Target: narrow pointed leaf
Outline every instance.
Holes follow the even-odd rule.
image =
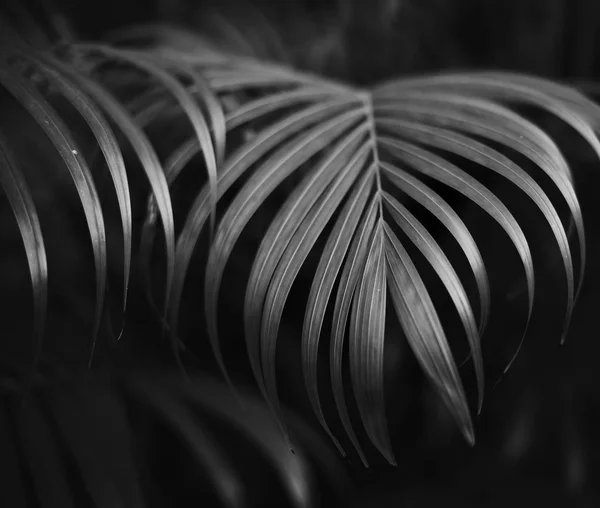
[[[226,126],[229,131],[262,115],[277,109],[304,101],[324,99],[329,95],[318,89],[308,88],[270,95],[264,99],[253,101],[229,114],[226,119]],[[186,165],[200,152],[201,148],[195,137],[185,142],[174,152],[165,164],[165,174],[170,185],[175,180]],[[147,266],[147,253],[151,248],[153,242],[149,217],[146,218],[142,234],[142,240],[144,260],[141,266]],[[157,109],[161,109],[160,103]]]
[[[310,91],[301,90],[292,92],[285,92],[281,94],[281,98],[270,96],[265,99],[256,100],[237,110],[226,118],[227,129],[232,129],[257,117],[278,107],[282,107],[278,102],[288,103],[311,97]],[[195,136],[179,146],[172,154],[165,164],[165,173],[170,186],[187,164],[202,150]],[[148,258],[153,242],[153,234],[151,230],[154,222],[152,218],[154,214],[148,213],[143,228],[141,245],[142,267],[149,267]],[[327,97],[322,93],[313,95],[315,99]],[[149,282],[149,274],[143,278]],[[223,194],[220,190],[219,197]],[[149,207],[154,206],[150,202]]]
[[[569,206],[577,233],[581,259],[580,276],[573,300],[576,302],[582,286],[585,266],[586,248],[585,237],[580,207],[572,183],[572,175],[568,165],[555,143],[537,126],[507,109],[487,101],[454,95],[411,92],[409,102],[405,104],[388,105],[388,112],[395,111],[394,115],[429,123],[450,127],[487,138],[513,149],[528,158],[544,171],[556,186]],[[377,125],[385,129],[397,125],[397,119],[392,120],[380,118]],[[569,325],[569,303],[567,309],[567,319],[563,328],[561,342],[563,342]]]
[[[73,72],[72,77],[76,82],[105,112],[124,134],[139,159],[150,184],[162,222],[165,238],[166,261],[165,308],[167,307],[170,293],[173,282],[175,241],[173,212],[168,186],[161,163],[149,140],[141,128],[136,125],[129,114],[117,100],[103,88],[93,81],[87,78],[81,73]]]
[[[152,255],[156,230],[157,214],[156,200],[151,195],[147,201],[147,207],[145,217],[140,236],[139,255],[140,271],[148,300],[152,302],[152,276],[150,262]],[[164,173],[169,189],[183,170],[195,156],[199,154],[201,149],[196,137],[193,137],[180,145],[171,155],[164,165]]]
[[[586,246],[581,210],[573,187],[571,171],[559,149],[549,137],[535,125],[507,109],[486,101],[444,94],[429,95],[414,92],[408,104],[391,106],[388,112],[395,110],[397,115],[427,123],[432,123],[451,127],[493,140],[513,149],[528,158],[544,171],[556,186],[567,203],[571,212],[578,237],[581,260],[580,275],[574,299],[576,301],[582,286],[585,266]],[[398,129],[398,119],[378,119],[378,127]],[[563,341],[566,331],[563,327]]]
[[[212,135],[212,141],[214,146],[216,169],[217,172],[224,161],[226,146],[226,132],[227,128],[225,115],[222,107],[216,94],[209,86],[201,74],[184,65],[183,71],[192,78],[195,95],[201,100],[205,107],[210,121],[210,132]]]
[[[567,301],[566,312],[563,328],[563,335],[568,329],[575,303],[575,295],[579,292],[583,279],[585,264],[585,251],[580,249],[580,268],[577,292],[574,288],[574,269],[567,234],[556,210],[547,196],[531,176],[507,157],[482,143],[457,133],[442,129],[410,123],[396,122],[396,133],[404,132],[416,141],[440,148],[461,156],[497,173],[505,177],[525,193],[536,205],[540,209],[551,228],[562,256],[567,282]],[[580,238],[584,238],[584,230],[580,207],[578,201],[569,199],[570,195],[565,198],[569,206]]]
[[[339,114],[332,119],[311,129],[308,133],[302,134],[272,155],[249,180],[230,206],[223,218],[216,233],[207,264],[205,283],[205,308],[210,340],[218,361],[224,373],[218,341],[216,313],[216,305],[223,272],[234,245],[244,228],[255,212],[269,195],[287,177],[313,156],[321,151],[336,138],[355,124],[360,115],[360,110],[352,109],[348,112]]]
[[[159,81],[173,96],[178,102],[193,126],[194,130],[202,149],[207,169],[210,190],[211,216],[211,230],[213,230],[216,218],[217,194],[217,165],[214,147],[210,135],[209,129],[203,113],[194,98],[178,80],[162,68],[152,59],[146,56],[144,52],[125,51],[105,45],[93,45],[89,46],[79,45],[78,50],[98,51],[110,59],[122,60],[146,72]]]
[[[474,364],[478,389],[478,411],[481,411],[484,391],[484,374],[480,338],[474,316],[465,290],[455,270],[439,245],[418,219],[390,194],[384,192],[384,202],[397,224],[425,257],[443,283],[454,304],[463,325],[469,344]]]
[[[407,80],[402,83],[402,89],[415,88],[419,90],[442,89],[446,92],[457,92],[467,95],[477,95],[502,100],[533,104],[554,114],[573,127],[592,147],[600,158],[600,142],[594,133],[594,129],[598,130],[600,118],[600,107],[574,88],[558,84],[545,79],[511,73],[482,72],[467,74],[452,74],[424,79]],[[381,92],[390,89],[386,87]]]
[[[343,209],[328,239],[315,274],[308,300],[303,327],[302,342],[302,353],[303,371],[308,395],[314,412],[322,426],[331,438],[342,455],[346,454],[328,427],[322,410],[318,388],[317,371],[318,352],[321,332],[328,303],[335,283],[369,197],[368,187],[372,182],[373,175],[367,172],[355,188]]]
[[[283,89],[300,84],[298,80],[292,75],[286,73],[278,74],[266,73],[261,70],[251,71],[236,70],[226,72],[220,72],[217,74],[207,74],[207,78],[211,87],[220,93],[230,93],[255,88],[259,89],[269,87],[279,87]]]
[[[249,89],[275,88],[288,89],[291,87],[301,85],[314,85],[318,84],[305,79],[300,78],[292,73],[279,69],[275,71],[269,70],[262,67],[249,69],[233,68],[229,70],[208,71],[204,73],[207,80],[212,88],[220,93],[226,93],[239,92]]]
[[[83,207],[91,238],[94,256],[96,275],[96,301],[92,339],[91,361],[95,348],[104,302],[107,272],[106,236],[103,216],[101,207],[91,174],[86,162],[76,145],[68,129],[62,120],[42,95],[27,81],[20,79],[15,75],[0,69],[0,82],[27,110],[50,139],[67,167],[74,182]]]
[[[326,119],[348,107],[351,101],[332,101],[327,103],[321,103],[305,109],[267,128],[259,134],[250,142],[244,145],[228,158],[220,172],[218,189],[219,198],[248,170],[269,151],[278,146],[288,137],[315,123]],[[175,265],[175,279],[173,285],[169,323],[172,334],[177,335],[178,314],[180,303],[190,261],[198,240],[203,229],[209,213],[209,189],[205,186],[194,201],[187,216],[184,226],[178,238]],[[206,318],[211,319],[210,312]]]
[[[292,286],[307,257],[349,190],[362,170],[370,149],[369,144],[364,144],[348,162],[349,155],[343,154],[339,155],[336,162],[342,163],[342,170],[326,192],[313,207],[288,242],[283,239],[274,241],[272,246],[279,242],[288,244],[271,280],[262,310],[262,322],[261,345],[263,373],[268,396],[279,413],[279,406],[276,381],[276,342],[285,304]],[[262,294],[258,299],[262,300]]]
[[[345,400],[342,372],[342,357],[347,324],[352,300],[361,277],[368,253],[369,243],[376,222],[379,202],[378,197],[374,197],[362,218],[360,226],[354,235],[346,261],[341,275],[336,297],[332,325],[332,340],[330,346],[330,371],[333,393],[337,408],[345,430],[358,453],[364,465],[369,466],[353,429]],[[372,185],[372,177],[369,181]]]
[[[386,271],[382,222],[380,218],[372,238],[369,252],[360,283],[354,296],[353,317],[349,340],[349,353],[351,380],[360,415],[370,440],[391,465],[397,465],[389,437],[385,415],[384,378],[383,370],[384,362],[384,347],[386,312]]]
[[[209,85],[202,73],[194,69],[193,66],[175,59],[165,58],[157,58],[151,55],[150,59],[155,60],[168,67],[170,71],[176,71],[187,76],[192,80],[192,84],[187,87],[188,93],[193,97],[199,99],[206,110],[207,115],[210,122],[210,132],[213,143],[217,170],[222,164],[225,154],[226,132],[226,120],[223,108],[215,92]]]
[[[387,224],[384,224],[386,239],[385,248],[387,267],[387,283],[395,310],[406,337],[421,366],[438,390],[470,445],[474,443],[474,431],[464,389],[441,324],[433,303],[423,282],[407,252]]]
[[[9,147],[9,144],[0,131],[0,185],[6,194],[17,221],[27,257],[33,292],[34,313],[33,326],[33,334],[35,349],[34,371],[39,361],[42,349],[44,328],[47,309],[48,281],[48,273],[47,260],[43,237],[39,219],[32,196],[24,177]]]
[[[333,94],[321,88],[308,86],[306,87],[300,87],[291,91],[285,91],[267,95],[267,96],[250,102],[236,109],[227,115],[226,120],[228,129],[233,129],[247,123],[254,121],[264,115],[279,110],[306,102],[310,102],[325,99]]]
[[[513,149],[531,159],[543,169],[552,168],[548,175],[560,189],[558,178],[572,179],[571,170],[555,142],[543,131],[538,126],[507,108],[486,100],[442,93],[432,94],[413,92],[402,100],[388,101],[380,99],[374,102],[378,126],[391,116],[405,120],[415,120],[421,123],[432,124],[463,131],[492,140]]]
[[[479,182],[451,163],[429,152],[411,144],[389,138],[380,138],[380,143],[384,146],[391,149],[395,156],[421,173],[449,186],[477,204],[481,209],[492,217],[504,230],[511,240],[519,255],[524,267],[528,291],[528,316],[522,337],[524,337],[527,331],[533,307],[534,295],[534,272],[533,263],[529,246],[523,232],[514,217],[502,202],[495,195]]]
[[[292,194],[277,214],[263,238],[253,264],[246,290],[244,313],[245,337],[251,364],[258,368],[260,360],[259,340],[261,319],[265,297],[274,272],[293,236],[309,213],[314,204],[320,199],[329,184],[349,161],[365,133],[364,126],[358,126],[352,133],[338,141],[317,167],[307,175],[302,183]],[[261,376],[256,379],[260,382]]]
[[[76,108],[92,131],[105,159],[115,187],[120,211],[123,234],[123,272],[124,277],[123,302],[123,313],[126,308],[131,265],[132,237],[132,215],[128,181],[123,156],[116,138],[110,126],[97,106],[87,97],[83,94],[78,86],[73,83],[73,71],[57,60],[43,55],[29,56],[36,65],[52,82],[69,102]]]
[[[381,162],[380,166],[383,172],[394,185],[429,211],[444,225],[457,241],[464,253],[474,274],[480,297],[480,314],[479,335],[482,336],[488,321],[491,299],[489,282],[482,256],[471,234],[460,217],[442,197],[422,182],[408,173],[392,166],[385,162]]]

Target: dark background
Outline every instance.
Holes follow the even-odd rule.
[[[424,381],[409,350],[400,346],[390,350],[388,409],[398,468],[390,468],[371,451],[375,465],[365,470],[355,456],[340,462],[360,492],[357,506],[436,506],[443,503],[453,506],[529,506],[535,502],[552,506],[599,506],[600,449],[599,428],[600,378],[597,367],[600,350],[597,338],[598,270],[598,164],[570,131],[543,118],[541,123],[554,134],[572,165],[584,214],[589,245],[586,280],[566,346],[559,347],[559,320],[562,310],[560,269],[553,262],[554,252],[541,242],[539,256],[543,263],[532,325],[523,350],[511,371],[496,388],[491,387],[518,340],[518,325],[523,316],[524,300],[503,298],[514,282],[503,283],[502,259],[496,259],[496,301],[493,324],[484,338],[489,383],[483,413],[475,419],[478,442],[474,449],[468,448],[428,384]],[[248,46],[235,41],[240,34],[260,56],[362,85],[414,73],[488,68],[527,72],[572,83],[594,82],[599,72],[597,27],[600,23],[600,3],[590,0],[338,0],[172,1],[110,0],[99,2],[57,0],[33,5],[38,17],[64,15],[80,38],[97,38],[128,24],[152,21],[180,23],[229,43],[232,50],[247,51]],[[289,339],[282,345],[284,400],[307,420],[316,426],[303,395],[303,383],[298,364],[297,340]],[[66,219],[57,213],[54,220],[57,231]],[[290,336],[297,336],[293,319],[288,325]],[[67,298],[63,305],[68,308],[77,298]],[[493,251],[493,241],[481,247]],[[240,260],[240,271],[248,267]]]
[[[472,68],[489,67],[524,71],[559,78],[589,78],[594,76],[598,64],[596,48],[599,6],[592,0],[508,0],[372,0],[169,0],[150,2],[139,0],[109,0],[98,4],[68,0],[53,0],[73,20],[83,35],[95,38],[110,29],[144,21],[172,21],[202,30],[218,30],[213,14],[217,13],[226,17],[252,37],[269,39],[267,30],[260,31],[256,22],[260,17],[271,22],[288,50],[298,55],[306,67],[318,66],[327,74],[339,74],[350,80],[367,83],[399,74],[454,68]]]

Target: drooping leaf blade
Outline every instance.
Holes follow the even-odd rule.
[[[267,128],[260,133],[250,142],[244,145],[228,158],[220,173],[219,182],[219,198],[249,169],[268,152],[281,144],[288,137],[315,123],[330,117],[337,112],[348,106],[351,102],[347,100],[321,103],[305,109]],[[209,212],[209,190],[205,186],[192,204],[177,242],[175,269],[175,279],[173,285],[169,318],[170,329],[173,334],[177,334],[179,307],[190,261],[198,240],[203,229]]]
[[[362,170],[370,149],[367,144],[363,144],[357,152],[348,160],[351,153],[345,156],[341,155],[337,157],[343,168],[327,190],[306,216],[287,244],[285,251],[274,272],[262,307],[261,355],[263,372],[267,395],[279,413],[279,406],[276,379],[276,342],[285,304],[292,286],[308,255]]]
[[[133,148],[140,162],[150,184],[162,222],[165,237],[166,271],[166,281],[165,286],[167,297],[167,301],[172,284],[174,268],[174,253],[175,247],[173,214],[170,195],[163,168],[157,155],[145,133],[135,123],[124,107],[104,88],[94,81],[79,73],[74,72],[71,76],[76,82],[105,112],[110,119],[117,125]]]
[[[221,357],[217,329],[216,308],[221,280],[227,261],[235,243],[249,220],[258,208],[270,194],[284,179],[298,169],[298,167],[323,149],[337,137],[354,125],[360,116],[360,111],[355,109],[333,115],[333,118],[317,126],[302,134],[277,151],[252,175],[228,209],[219,226],[209,256],[205,273],[205,309],[210,340],[222,371],[226,373]],[[252,366],[256,376],[260,372],[255,361]]]
[[[290,91],[279,92],[267,95],[266,97],[254,100],[228,113],[226,120],[228,129],[232,129],[256,120],[262,116],[269,113],[306,102],[310,102],[322,100],[331,97],[332,93],[319,87],[304,86],[296,88]]]
[[[3,189],[8,199],[16,219],[26,252],[33,292],[34,315],[33,324],[33,335],[35,347],[34,366],[35,370],[39,361],[42,349],[44,329],[47,310],[48,280],[48,270],[46,253],[43,236],[39,219],[33,199],[24,176],[17,164],[9,145],[1,131],[0,134],[0,185]]]
[[[391,150],[397,158],[423,174],[449,186],[475,203],[501,226],[509,237],[518,253],[525,271],[528,293],[528,314],[522,337],[527,333],[533,307],[535,283],[533,263],[528,243],[521,228],[512,214],[502,202],[488,189],[475,179],[451,163],[432,153],[406,142],[386,137],[380,137],[380,143]],[[519,349],[524,339],[520,340]],[[389,166],[392,170],[396,166]]]
[[[384,124],[388,118],[398,118],[404,120],[413,120],[426,124],[431,124],[462,131],[491,140],[513,149],[532,160],[542,169],[553,168],[546,173],[555,183],[560,188],[557,178],[572,179],[571,171],[556,143],[538,126],[507,108],[493,102],[468,96],[445,93],[410,92],[398,99],[390,100],[385,97],[375,96],[374,106],[377,116],[376,120],[378,125]]]
[[[573,262],[566,232],[558,214],[548,197],[532,177],[510,159],[488,146],[464,135],[443,129],[411,123],[396,121],[393,126],[396,133],[404,133],[413,140],[459,155],[501,175],[510,181],[526,194],[536,205],[540,209],[553,232],[563,260],[567,284],[567,301],[565,317],[563,324],[563,337],[568,329],[575,303],[574,274]],[[576,200],[567,199],[578,231],[582,237],[584,232],[580,206]],[[580,268],[577,293],[582,285],[585,263],[585,252],[581,249],[580,256]]]
[[[480,339],[474,315],[465,290],[455,270],[439,245],[418,219],[405,207],[389,193],[384,192],[384,203],[396,223],[419,250],[427,260],[443,283],[459,315],[469,343],[474,364],[478,389],[478,411],[481,411],[484,391],[484,373]]]
[[[590,145],[600,158],[600,143],[593,129],[598,129],[600,118],[600,106],[572,87],[566,86],[541,78],[513,73],[481,72],[465,74],[451,74],[425,78],[407,79],[398,88],[398,84],[384,85],[380,89],[382,93],[388,93],[395,88],[400,94],[405,89],[431,90],[442,89],[446,92],[458,92],[465,95],[477,95],[498,100],[511,101],[535,105],[552,113],[573,127]]]
[[[337,292],[332,323],[332,340],[330,344],[330,371],[334,400],[345,430],[356,449],[364,465],[369,466],[353,429],[345,399],[342,372],[342,357],[347,323],[354,294],[361,277],[368,254],[369,243],[373,233],[379,208],[379,200],[376,195],[371,200],[366,212],[363,216],[359,227],[354,235],[348,256],[345,261]],[[373,184],[374,178],[369,178],[369,185]]]
[[[468,442],[472,445],[475,440],[472,422],[462,382],[437,313],[427,290],[410,257],[388,225],[384,223],[384,231],[386,236],[385,249],[387,268],[387,283],[395,310],[406,337],[421,366],[437,388],[451,413],[456,420]]]
[[[78,51],[96,51],[109,58],[123,61],[146,72],[161,83],[172,95],[178,102],[192,125],[201,147],[206,164],[209,182],[211,205],[211,230],[213,230],[216,218],[217,194],[217,165],[214,147],[211,139],[210,132],[203,113],[193,97],[186,88],[171,74],[163,69],[156,61],[140,51],[127,51],[105,45],[97,44],[93,45],[78,45]]]
[[[27,55],[34,63],[51,81],[71,104],[76,108],[92,131],[105,159],[115,187],[120,211],[123,236],[123,274],[124,278],[123,301],[123,314],[126,308],[131,266],[132,236],[132,215],[128,181],[123,156],[115,135],[101,112],[93,102],[81,92],[80,88],[73,83],[74,71],[56,59],[41,54]]]
[[[378,107],[381,114],[377,121],[379,128],[397,130],[403,120],[416,120],[420,123],[439,125],[463,131],[492,140],[513,149],[528,158],[544,171],[558,189],[565,200],[572,215],[578,238],[581,259],[579,279],[574,298],[575,302],[582,286],[585,266],[586,246],[581,210],[572,183],[572,175],[567,163],[557,146],[539,127],[502,106],[483,100],[443,93],[409,92],[402,100],[391,103],[381,102]],[[568,304],[567,309],[567,317],[562,337],[563,341],[569,322]],[[390,114],[393,118],[386,118]]]
[[[386,285],[386,269],[384,248],[383,221],[380,217],[370,242],[369,251],[360,282],[354,295],[353,315],[351,322],[349,340],[349,358],[351,379],[360,415],[370,440],[391,465],[397,465],[388,433],[385,415],[384,376],[383,372],[387,290]]]
[[[80,72],[72,72],[71,77],[76,84],[105,111],[107,115],[119,128],[133,148],[139,160],[149,182],[161,218],[165,239],[166,274],[165,281],[165,297],[163,314],[166,314],[172,289],[175,269],[175,233],[173,212],[170,194],[164,171],[157,154],[145,133],[136,123],[124,107],[103,87]],[[173,339],[172,346],[175,357],[179,362],[179,352],[177,344]]]
[[[260,329],[265,297],[274,273],[294,235],[315,204],[321,197],[330,183],[349,161],[365,134],[364,126],[359,125],[353,132],[337,141],[330,152],[326,155],[313,171],[309,173],[288,199],[279,211],[264,236],[254,260],[246,290],[244,313],[245,337],[252,365],[259,365],[259,351]]]
[[[307,304],[302,335],[302,362],[306,389],[314,412],[322,426],[331,438],[341,454],[345,456],[345,452],[330,430],[325,420],[319,396],[317,376],[317,362],[320,337],[327,306],[336,280],[339,274],[369,197],[368,186],[372,183],[373,175],[367,171],[356,186],[351,196],[344,207],[329,237],[320,259],[313,281]]]
[[[91,173],[85,160],[72,137],[66,125],[49,103],[29,82],[21,78],[16,74],[0,69],[0,82],[25,108],[29,112],[51,141],[67,167],[75,185],[83,207],[92,243],[96,274],[96,303],[94,317],[90,363],[93,357],[100,325],[106,288],[107,268],[106,237],[103,215],[98,195],[96,191]]]
[[[380,162],[382,172],[392,184],[396,186],[430,212],[444,225],[453,236],[463,251],[473,272],[479,292],[480,314],[479,335],[483,335],[488,319],[491,301],[489,280],[482,256],[476,243],[464,222],[449,204],[437,193],[424,183],[407,172],[392,167],[386,162]]]

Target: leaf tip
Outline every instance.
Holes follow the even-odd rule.
[[[471,425],[468,428],[464,429],[463,433],[467,442],[470,447],[474,447],[476,443],[475,435],[474,430]]]

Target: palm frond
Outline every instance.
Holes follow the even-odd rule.
[[[368,253],[370,237],[376,222],[378,202],[376,198],[371,198],[371,202],[361,220],[362,224],[356,232],[348,231],[352,239],[352,244],[341,275],[335,302],[333,321],[333,335],[331,345],[331,356],[330,363],[332,387],[336,404],[345,429],[352,442],[357,449],[364,464],[367,465],[367,461],[362,451],[353,428],[344,396],[344,385],[342,375],[342,358],[346,328],[349,318],[350,309],[364,266],[364,260]],[[319,339],[319,335],[310,336],[304,333],[305,350],[310,343],[317,344]],[[312,365],[312,370],[305,370],[305,379],[315,379],[316,360]],[[315,309],[315,313],[324,313],[327,301],[320,307]],[[318,386],[316,382],[308,389],[318,394]],[[373,176],[369,174],[370,178],[365,182],[368,186],[372,185]],[[321,259],[322,264],[325,260],[328,264],[330,258],[325,257],[325,252]],[[363,185],[361,188],[363,196],[368,188]],[[347,209],[348,215],[342,217],[347,218],[346,222],[352,219]],[[318,398],[312,402],[318,407]]]
[[[458,195],[488,216],[505,232],[524,269],[527,292],[525,336],[534,305],[536,278],[531,250],[519,217],[479,175],[494,172],[539,210],[556,240],[566,278],[566,302],[562,339],[566,334],[583,279],[586,247],[582,216],[570,168],[556,143],[538,126],[511,106],[534,106],[554,115],[576,130],[600,157],[600,141],[596,138],[600,108],[576,90],[537,78],[503,73],[452,74],[397,80],[366,90],[221,51],[195,36],[169,28],[147,27],[130,36],[153,41],[134,48],[96,44],[73,43],[67,55],[30,49],[22,43],[2,52],[0,83],[19,100],[55,144],[76,184],[94,247],[97,290],[94,335],[99,327],[106,277],[106,253],[103,215],[90,170],[65,123],[31,78],[31,69],[45,77],[57,93],[75,107],[92,132],[108,166],[117,196],[123,231],[126,299],[132,246],[131,203],[121,143],[108,122],[115,124],[135,153],[151,186],[141,240],[140,253],[147,293],[151,297],[150,267],[158,216],[164,231],[166,267],[164,307],[176,356],[179,349],[179,316],[192,259],[207,222],[212,233],[204,275],[203,304],[210,343],[222,372],[229,378],[221,350],[218,313],[225,271],[235,248],[254,217],[275,196],[288,193],[260,241],[244,292],[243,322],[247,353],[256,382],[285,429],[278,396],[275,362],[279,331],[292,289],[312,254],[324,242],[306,300],[301,341],[302,368],[311,404],[322,426],[343,451],[324,414],[317,374],[321,340],[329,341],[331,386],[342,425],[363,461],[367,462],[344,396],[343,354],[348,336],[349,369],[360,418],[370,440],[391,463],[395,461],[385,417],[383,366],[388,300],[421,367],[441,395],[470,443],[475,434],[463,383],[425,272],[430,269],[446,292],[460,322],[475,367],[479,410],[483,402],[484,380],[481,340],[491,313],[491,283],[475,235],[450,197]],[[9,150],[0,144],[4,165],[2,183],[18,221],[29,256],[35,245],[37,258],[29,261],[36,299],[36,319],[43,320],[45,276],[41,234],[35,230],[36,215]],[[171,195],[173,184],[196,157],[201,159],[208,179],[196,194],[177,235]],[[149,128],[161,125],[165,132],[173,125],[191,127],[162,160]],[[434,218],[458,245],[460,260],[450,255],[429,225]],[[559,211],[566,205],[577,238],[578,260],[573,259],[571,240]],[[188,429],[184,439],[197,444],[204,441],[202,433]],[[210,451],[202,459],[214,465],[222,459]],[[127,71],[107,72],[105,66],[126,64]],[[466,261],[470,270],[465,277],[456,265]],[[217,204],[227,205],[217,224]],[[551,182],[553,189],[544,188],[539,176]],[[475,296],[466,290],[475,281]]]
[[[582,115],[587,99],[575,92],[563,94],[575,105],[567,114],[557,103],[568,100],[554,91],[554,107],[547,101],[516,93],[508,75],[505,94],[480,91],[466,79],[450,78],[448,87],[422,86],[439,78],[424,78],[411,87],[401,82],[354,94],[361,119],[325,152],[319,147],[318,138],[299,137],[258,166],[227,211],[218,228],[206,270],[205,303],[211,341],[218,354],[217,316],[218,285],[234,244],[254,212],[286,176],[302,170],[305,158],[289,159],[296,144],[322,155],[317,168],[328,165],[331,153],[339,152],[336,171],[348,185],[333,184],[333,175],[316,185],[318,170],[309,171],[275,217],[258,250],[246,290],[245,332],[250,358],[258,385],[278,409],[274,369],[277,329],[291,285],[307,256],[333,215],[340,214],[338,225],[348,221],[349,210],[340,211],[351,190],[357,187],[360,174],[370,174],[375,185],[363,188],[363,201],[373,193],[375,219],[370,221],[359,257],[350,261],[353,282],[342,290],[351,299],[346,304],[356,336],[366,333],[348,347],[355,361],[351,376],[358,386],[368,386],[381,403],[383,342],[376,339],[380,331],[372,321],[384,311],[361,304],[374,288],[362,284],[370,253],[381,237],[387,262],[370,263],[385,272],[397,315],[421,365],[443,394],[470,442],[474,436],[465,395],[452,354],[424,284],[393,229],[397,226],[425,257],[442,282],[456,308],[470,345],[478,381],[479,409],[483,400],[483,367],[480,340],[488,319],[490,304],[490,288],[482,257],[467,227],[448,203],[426,181],[431,178],[458,192],[489,214],[504,230],[519,255],[525,272],[528,294],[526,332],[533,307],[535,282],[533,261],[527,239],[515,217],[492,190],[430,148],[453,154],[499,174],[526,194],[541,211],[552,230],[560,250],[567,282],[567,304],[563,328],[566,332],[583,276],[585,245],[581,212],[573,189],[571,173],[558,147],[539,127],[504,106],[498,99],[542,106],[567,121],[591,142],[595,142],[589,133],[592,117]],[[442,249],[415,216],[384,189],[388,184],[413,198],[443,223],[459,244],[477,281],[479,310],[478,321],[465,288]],[[484,142],[498,142],[529,158],[548,174],[568,205],[578,237],[580,254],[579,273],[576,284],[569,237],[554,205],[532,175],[510,158]],[[323,316],[331,295],[317,299],[317,289],[313,288],[306,314],[302,343],[305,375],[314,410],[328,431],[319,402],[315,373],[316,355],[323,324],[312,325],[313,315]],[[372,412],[374,400],[362,397],[359,407],[368,435],[392,461],[383,425],[371,423],[383,406]],[[345,255],[326,248],[314,284],[321,284],[326,276],[328,286],[334,287]],[[358,132],[366,132],[369,157],[359,156],[364,143],[352,148],[355,154],[342,150]],[[311,215],[322,217],[318,226],[307,238],[303,226]],[[323,202],[332,202],[329,214],[321,212],[321,186],[330,190]],[[366,357],[359,346],[373,339],[372,356]],[[354,155],[362,167],[359,173],[347,173]],[[268,172],[289,160],[291,165],[274,177]],[[333,335],[342,341],[344,317]],[[344,414],[342,397],[338,394],[338,409]],[[272,129],[281,130],[287,117]],[[256,139],[241,150],[254,148]],[[340,278],[340,284],[350,278],[348,273]],[[383,213],[383,202],[391,214]],[[358,368],[362,360],[365,372]],[[343,97],[353,96],[344,90]]]

